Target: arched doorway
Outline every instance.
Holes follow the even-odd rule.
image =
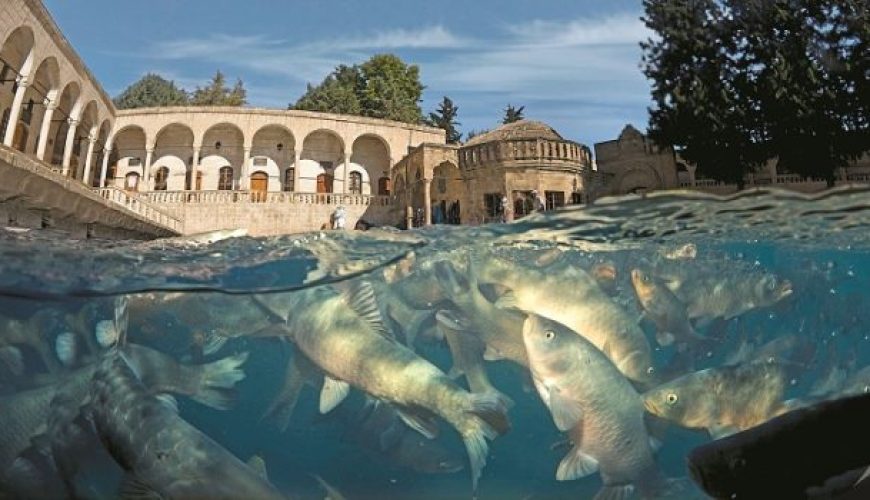
[[[268,186],[268,181],[269,179],[268,174],[262,171],[258,171],[251,174],[250,181],[251,201],[258,202],[262,202],[266,201]]]
[[[389,177],[381,177],[378,181],[378,196],[389,196],[391,193],[391,182]]]
[[[155,173],[154,182],[154,191],[166,191],[168,182],[169,174],[169,168],[164,166],[158,168]]]

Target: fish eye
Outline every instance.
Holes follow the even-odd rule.
[[[655,368],[651,366],[649,368],[648,366],[647,370],[646,370],[648,374],[653,374],[655,372]]]
[[[546,340],[550,340],[554,339],[555,336],[555,332],[551,330],[548,330],[544,332],[544,337],[545,335]]]
[[[678,397],[676,393],[668,393],[666,397],[666,400],[669,405],[674,405],[678,401]]]

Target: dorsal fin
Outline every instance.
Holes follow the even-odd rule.
[[[126,346],[128,322],[128,296],[122,295],[117,297],[115,303],[114,320],[115,328],[118,338],[116,343],[120,346]]]
[[[377,303],[374,289],[370,283],[366,281],[361,281],[352,285],[345,293],[346,300],[349,306],[365,321],[371,326],[373,330],[387,338],[394,339],[383,322]]]

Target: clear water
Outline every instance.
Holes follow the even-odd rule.
[[[303,293],[314,286],[344,289],[357,280],[375,282],[378,302],[397,300],[424,313],[427,309],[408,290],[438,288],[432,264],[445,260],[458,267],[468,258],[499,258],[546,273],[567,290],[580,285],[564,276],[566,266],[589,271],[597,264],[610,263],[617,272],[610,299],[628,318],[638,318],[642,310],[630,278],[631,269],[677,270],[689,280],[704,277],[694,294],[712,294],[710,286],[723,288],[770,273],[790,283],[793,293],[774,303],[748,309],[721,321],[696,321],[696,331],[718,339],[712,348],[696,354],[694,367],[676,366],[677,345],[659,346],[652,321],[640,322],[658,374],[670,378],[733,361],[742,345],[744,354],[773,339],[796,336],[811,347],[802,351],[800,368],[779,399],[803,398],[838,366],[851,376],[870,363],[870,230],[870,196],[865,189],[811,196],[780,192],[747,193],[726,199],[687,193],[608,201],[592,207],[539,214],[508,225],[473,227],[436,227],[415,231],[328,232],[268,238],[234,238],[208,243],[184,238],[146,242],[71,241],[49,231],[0,230],[0,348],[13,346],[22,354],[23,368],[13,374],[6,359],[0,369],[0,427],[8,427],[16,401],[26,390],[60,384],[72,370],[98,362],[105,353],[91,340],[98,320],[112,320],[117,296],[126,295],[130,302],[127,341],[155,348],[182,363],[203,363],[243,352],[249,353],[231,410],[217,410],[179,395],[179,415],[243,461],[256,454],[264,460],[270,481],[289,498],[322,498],[327,494],[313,477],[319,475],[349,498],[463,498],[472,496],[468,459],[458,434],[442,419],[438,438],[430,442],[405,428],[406,435],[420,442],[402,461],[388,456],[370,441],[379,430],[359,429],[365,395],[359,388],[327,416],[318,412],[319,385],[304,388],[285,431],[262,417],[284,382],[287,363],[299,354],[288,331],[283,339],[252,337],[263,324],[282,322],[252,302],[254,294],[277,297]],[[492,441],[477,492],[477,498],[591,498],[602,485],[598,474],[572,481],[555,481],[555,471],[567,448],[526,369],[506,360],[485,363],[490,382],[516,403],[508,412],[512,430]],[[695,446],[711,440],[707,432],[670,424],[655,459],[665,477],[686,477],[685,454]],[[79,488],[94,498],[115,498],[123,471],[104,455],[79,471]],[[446,373],[452,365],[451,352],[431,327],[415,341],[414,350]],[[55,360],[58,334],[76,332],[76,350],[65,364]],[[204,355],[202,346],[212,332],[232,337],[216,353]],[[31,417],[33,438],[43,432],[50,416],[47,411]],[[434,455],[453,472],[427,473],[416,469],[431,467]],[[389,332],[404,343],[403,322],[386,320]],[[28,325],[28,339],[12,338],[9,333],[14,325]],[[839,397],[842,378],[828,385],[825,397]],[[675,498],[704,498],[698,490],[685,489]],[[430,305],[432,311],[452,308],[448,301]],[[53,318],[34,327],[33,317]],[[536,287],[534,282],[516,282],[516,287]]]

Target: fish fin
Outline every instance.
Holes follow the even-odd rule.
[[[563,458],[558,467],[555,478],[559,481],[568,481],[582,478],[591,475],[598,471],[599,467],[598,461],[593,457],[585,453],[575,444],[574,448]]]
[[[536,377],[532,376],[532,381],[538,393],[545,405],[549,410],[551,401],[549,388],[541,381]]]
[[[128,306],[129,300],[127,296],[121,295],[116,298],[114,310],[114,326],[116,334],[116,345],[126,345],[127,339],[127,333],[129,321]]]
[[[467,318],[453,310],[448,310],[439,310],[435,316],[437,322],[450,329],[459,332],[472,328]]]
[[[265,460],[259,455],[252,455],[247,462],[247,465],[259,476],[264,480],[268,481],[268,475]]]
[[[669,332],[657,331],[655,336],[657,341],[660,346],[668,346],[672,344],[675,340],[674,335]]]
[[[74,364],[78,348],[77,339],[74,333],[67,331],[58,335],[55,340],[55,354],[63,366],[68,367],[72,366]]]
[[[866,468],[868,469],[865,469],[861,476],[857,479],[853,485],[853,487],[857,486],[860,483],[870,477],[870,467]]]
[[[386,452],[399,444],[404,434],[402,426],[394,422],[379,435],[379,446],[381,452]]]
[[[511,429],[511,424],[507,416],[507,410],[513,403],[509,398],[498,392],[486,392],[484,393],[469,393],[470,403],[470,407],[467,411],[476,415],[482,419],[485,424],[499,435],[507,433]]]
[[[714,424],[708,427],[708,431],[710,435],[713,439],[719,439],[739,432],[739,429],[731,425],[726,425]]]
[[[406,324],[403,329],[405,333],[407,347],[413,349],[416,340],[425,329],[425,326],[429,321],[432,316],[432,311],[423,311],[415,314],[407,326]]]
[[[512,290],[507,290],[495,301],[494,306],[500,309],[513,309],[520,310],[516,296]]]
[[[579,401],[574,400],[567,398],[557,389],[549,391],[549,407],[555,424],[560,431],[565,432],[574,427],[582,420],[583,416],[582,406]]]
[[[428,439],[434,439],[438,436],[439,430],[437,423],[433,419],[429,419],[404,408],[397,408],[397,412],[399,416],[406,425],[419,433]]]
[[[448,377],[455,380],[463,376],[464,372],[461,368],[459,368],[455,363],[450,369],[447,374]]]
[[[320,395],[319,410],[321,414],[325,414],[329,412],[337,406],[348,396],[350,389],[350,385],[346,382],[338,380],[325,376],[324,381]]]
[[[501,352],[496,349],[492,348],[491,346],[487,345],[484,351],[483,355],[483,359],[487,361],[497,361],[505,359]]]
[[[643,321],[647,319],[647,312],[644,310],[639,313],[636,319],[636,323],[639,324],[643,323]]]
[[[35,488],[44,483],[44,479],[37,466],[34,462],[27,458],[18,455],[14,460],[3,472],[4,478],[14,478],[14,481],[20,485],[28,485],[28,489]],[[15,498],[11,496],[8,498]]]
[[[467,283],[462,284],[452,263],[448,261],[438,261],[433,266],[433,271],[436,279],[440,287],[446,292],[448,296],[459,296],[468,292],[468,288]]]
[[[295,354],[288,362],[283,386],[279,393],[275,396],[262,418],[268,420],[279,428],[282,432],[286,431],[302,390],[306,383],[317,384],[312,380],[313,376],[299,365],[303,363],[310,363],[300,354]]]
[[[214,332],[209,332],[205,334],[204,343],[202,347],[203,355],[210,356],[216,353],[225,345],[229,338]]]
[[[658,451],[662,446],[662,441],[657,438],[653,436],[649,436],[649,442],[650,448],[654,453]]]
[[[21,376],[24,370],[24,359],[20,349],[14,346],[7,346],[0,349],[0,361],[8,370],[15,377]]]
[[[170,394],[165,393],[161,393],[154,396],[161,403],[169,409],[175,413],[179,412],[178,402],[176,398]]]
[[[569,439],[560,439],[550,445],[550,450],[553,451],[559,450],[565,448],[569,449],[573,447],[573,442]]]
[[[234,401],[232,390],[238,382],[245,378],[245,374],[241,367],[248,359],[250,353],[242,352],[207,364],[196,366],[199,373],[199,383],[195,392],[189,397],[207,406],[221,410],[226,410],[230,408]]]
[[[118,494],[118,498],[122,500],[165,500],[165,497],[134,475],[126,475],[120,486]]]
[[[371,326],[376,332],[387,338],[393,339],[393,337],[386,327],[382,319],[380,310],[378,307],[374,289],[369,282],[363,281],[354,284],[346,293],[345,297],[349,307]]]
[[[628,500],[632,495],[634,491],[634,486],[630,484],[623,485],[604,485],[595,496],[592,500]]]
[[[480,419],[474,419],[475,425],[469,430],[463,433],[463,441],[468,455],[472,478],[473,493],[477,491],[477,483],[486,464],[488,452],[488,447],[487,438],[494,439],[495,434],[492,428]]]
[[[345,500],[344,495],[318,475],[312,473],[312,476],[327,493],[327,495],[324,500]]]

